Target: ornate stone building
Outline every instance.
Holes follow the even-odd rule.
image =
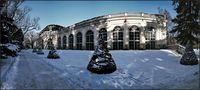
[[[166,28],[166,24],[167,20],[166,19],[163,15],[155,14],[149,14],[141,12],[125,12],[121,13],[111,14],[92,18],[87,20],[82,21],[73,25],[67,27],[63,27],[58,25],[49,25],[47,26],[41,31],[40,36],[42,39],[43,44],[43,48],[48,48],[47,43],[52,43],[59,49],[76,49],[80,50],[84,49],[89,50],[93,50],[97,44],[97,39],[99,35],[105,37],[103,38],[107,43],[107,47],[110,49],[118,50],[127,49],[152,49],[161,48],[166,45],[166,35],[167,33]]]
[[[43,39],[41,40],[37,40],[36,44],[38,42],[42,42],[42,48],[48,49],[48,45],[49,43],[53,43],[55,45],[53,46],[58,46],[58,41],[57,41],[59,36],[59,32],[65,29],[64,27],[59,25],[52,24],[47,26],[40,32],[39,37],[39,39]],[[34,45],[37,46],[39,45]]]

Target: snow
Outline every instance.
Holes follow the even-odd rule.
[[[18,47],[17,45],[11,44],[9,46],[8,44],[8,49],[9,49],[13,51],[17,51]]]
[[[2,86],[1,89],[13,89],[14,83],[15,85],[14,79],[17,77],[15,77],[17,74],[17,67],[19,59],[19,57],[13,57],[15,58],[11,57],[8,57],[7,62],[6,64],[8,65],[3,65],[5,66],[1,67],[1,82]]]
[[[14,44],[8,43],[4,44],[0,44],[0,46],[6,46],[9,50],[13,51],[17,51],[19,48],[19,46]]]
[[[57,52],[60,56],[60,59],[47,59],[48,51],[50,50],[44,50],[45,55],[38,55],[41,59],[43,61],[52,67],[53,67],[59,71],[60,71],[61,75],[66,78],[70,81],[72,86],[77,88],[81,88],[106,89],[113,89],[117,88],[122,89],[138,89],[161,88],[171,88],[169,89],[177,88],[177,86],[184,85],[185,82],[194,79],[196,75],[195,73],[199,74],[199,69],[198,65],[190,66],[181,65],[179,61],[181,56],[177,54],[170,50],[125,50],[127,51],[121,50],[111,51],[111,53],[115,62],[117,66],[117,70],[113,73],[109,74],[96,74],[89,72],[86,68],[90,60],[93,53],[93,51],[87,51],[81,50],[83,51],[75,50],[57,50]],[[31,50],[30,50],[26,52],[31,52]]]
[[[199,64],[191,66],[189,65],[181,65],[180,62],[181,55],[171,50],[127,50],[118,50],[110,51],[115,62],[117,66],[117,70],[110,74],[98,74],[92,73],[87,70],[87,66],[92,56],[94,51],[78,50],[56,50],[61,59],[48,59],[47,57],[49,50],[43,50],[45,55],[39,55],[35,53],[32,53],[32,50],[23,50],[18,56],[13,58],[9,57],[7,60],[15,61],[12,66],[12,68],[8,73],[6,67],[1,68],[1,75],[2,85],[1,89],[15,89],[15,85],[20,85],[19,82],[27,81],[27,86],[31,86],[32,79],[36,79],[33,77],[37,77],[39,85],[38,86],[42,87],[43,78],[55,79],[50,77],[52,72],[58,72],[52,76],[58,75],[58,77],[63,77],[67,84],[73,89],[133,89],[187,89],[196,88],[199,84]],[[28,66],[31,67],[30,73],[25,71],[20,76],[18,72],[23,71],[22,67],[27,69],[25,70],[29,70],[28,67],[22,66],[28,63],[29,62]],[[50,73],[45,76],[41,77],[40,74]],[[42,70],[41,66],[43,64],[46,68]],[[34,76],[24,76],[28,73]],[[196,54],[199,55],[197,50],[195,49]],[[31,80],[23,80],[24,78],[29,79]],[[62,81],[54,81],[57,83]],[[47,68],[48,65],[52,68]],[[44,84],[47,85],[53,85],[51,84]],[[21,69],[18,69],[20,65]],[[61,86],[66,87],[61,84]],[[16,77],[21,76],[23,77]]]

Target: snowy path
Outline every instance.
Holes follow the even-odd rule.
[[[31,53],[22,51],[22,52],[19,57],[19,60],[17,66],[17,73],[14,79],[14,85],[12,87],[8,87],[6,88],[23,89],[56,89],[73,88],[71,87],[70,87],[63,77],[60,77],[59,73],[54,69],[46,64],[47,63],[42,62],[40,58],[38,56]]]

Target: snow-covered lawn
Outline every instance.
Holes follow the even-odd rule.
[[[66,77],[66,79],[70,81],[69,84],[73,87],[78,88],[109,89],[116,88],[125,89],[129,89],[129,88],[133,89],[140,88],[138,89],[153,88],[171,88],[169,89],[177,88],[181,86],[186,86],[185,82],[190,82],[194,80],[199,78],[199,63],[198,65],[188,66],[182,65],[179,63],[180,57],[181,56],[174,53],[170,50],[133,50],[119,51],[121,50],[114,51],[110,51],[117,66],[117,70],[113,73],[109,74],[96,74],[89,72],[86,68],[88,64],[93,53],[93,51],[89,51],[69,50],[57,50],[57,52],[60,56],[60,59],[47,59],[48,51],[49,50],[44,50],[45,55],[37,55],[42,58],[40,59],[43,61],[56,69],[61,72],[61,76]],[[199,80],[197,84],[195,81],[195,85],[198,86],[199,82]],[[27,52],[31,52],[31,50],[27,50]],[[185,87],[180,87],[183,88]]]

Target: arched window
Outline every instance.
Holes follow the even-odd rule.
[[[74,35],[70,34],[68,40],[69,38],[68,42],[69,40],[69,49],[73,49],[73,36]]]
[[[103,28],[99,30],[99,38],[100,36],[103,40],[107,41],[107,30],[104,28]]]
[[[129,29],[129,49],[135,49],[133,50],[138,49],[140,48],[140,32],[138,27],[136,26],[131,26]]]
[[[63,36],[63,49],[66,49],[66,40],[67,40],[66,36]]]
[[[120,26],[116,26],[113,31],[113,49],[117,50],[122,49],[123,49],[123,30]]]
[[[155,28],[153,27],[147,27],[145,31],[146,43],[146,49],[155,49]]]
[[[61,37],[58,37],[58,49],[62,48],[61,47]]]
[[[88,32],[87,30],[86,37],[86,49],[89,50],[93,50],[94,48],[94,35],[92,31],[90,29]]]
[[[76,36],[76,46],[78,50],[81,50],[82,48],[82,33],[80,32],[78,32]]]
[[[104,40],[106,44],[107,47],[107,32],[106,28],[103,28],[99,30],[99,37],[103,39],[101,40]]]

